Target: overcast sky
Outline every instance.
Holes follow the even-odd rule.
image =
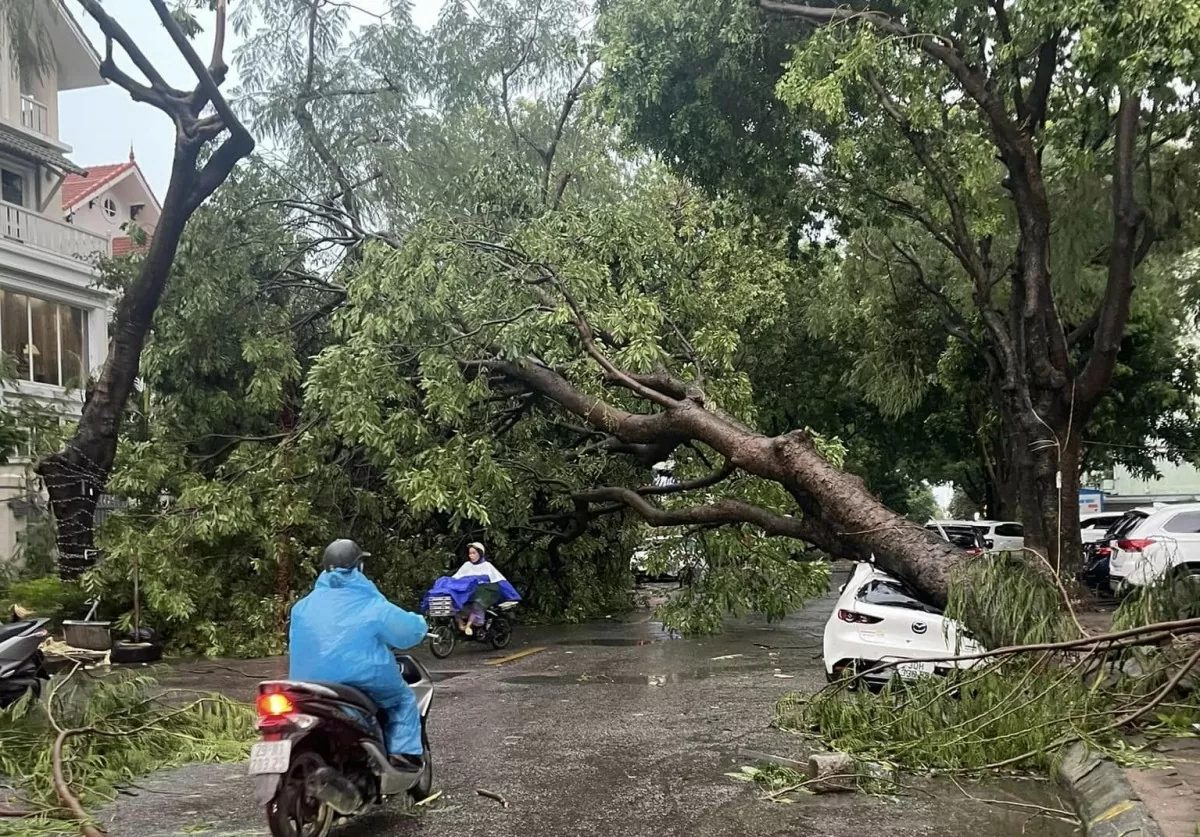
[[[60,134],[62,141],[73,147],[72,159],[83,166],[121,162],[127,159],[132,144],[139,164],[159,198],[164,195],[169,177],[173,145],[173,128],[167,117],[153,107],[133,102],[125,91],[111,84],[104,87],[65,92],[60,95]],[[125,28],[171,84],[183,89],[192,89],[196,80],[145,0],[115,0],[106,4],[106,8]],[[413,18],[420,26],[429,27],[436,19],[442,0],[414,0]],[[103,39],[93,21],[71,0],[67,0],[68,6],[99,51],[103,53]],[[211,31],[200,35],[196,41],[197,51],[204,57],[211,53]],[[359,0],[358,5],[366,10],[381,10],[386,0]],[[236,66],[225,86],[230,89],[237,84]],[[239,42],[231,32],[227,59]],[[363,21],[370,20],[366,15],[359,15]],[[212,22],[201,17],[203,24]]]

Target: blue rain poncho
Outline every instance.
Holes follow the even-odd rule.
[[[404,610],[388,601],[359,569],[335,569],[322,572],[313,591],[293,607],[289,634],[290,678],[295,680],[335,682],[355,687],[365,692],[387,713],[387,747],[391,755],[423,753],[419,713],[413,692],[404,681],[391,649],[408,649],[422,642],[428,630],[425,618]]]

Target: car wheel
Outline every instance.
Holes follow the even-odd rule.
[[[448,624],[443,624],[430,629],[429,648],[434,657],[438,659],[444,659],[450,656],[454,649],[456,641],[455,630]]]
[[[827,680],[831,683],[842,683],[845,690],[853,692],[860,690],[863,680],[855,677],[860,667],[855,660],[840,662],[834,666],[834,671],[826,671]]]
[[[158,662],[163,658],[163,650],[161,644],[150,642],[143,642],[139,643],[123,641],[119,641],[114,643],[110,653],[110,661],[114,664],[144,664]]]

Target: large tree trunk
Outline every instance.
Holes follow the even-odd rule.
[[[113,466],[124,410],[138,373],[141,353],[168,279],[182,233],[189,218],[254,148],[254,142],[222,97],[218,88],[226,73],[223,55],[226,2],[218,0],[212,62],[206,67],[187,40],[163,0],[150,0],[162,23],[197,76],[199,85],[189,95],[170,87],[129,36],[97,0],[79,0],[106,37],[106,56],[101,65],[101,75],[127,90],[135,100],[153,105],[172,118],[177,128],[171,178],[158,223],[137,278],[125,291],[114,315],[109,352],[97,381],[90,391],[74,435],[62,450],[49,455],[36,466],[45,483],[56,520],[61,576],[77,578],[95,561],[94,512]],[[113,44],[119,44],[150,83],[148,87],[127,75],[113,60]],[[204,164],[197,167],[203,150],[227,133]],[[210,104],[217,113],[202,116]]]
[[[938,605],[947,603],[951,571],[966,553],[884,506],[867,488],[862,479],[844,472],[823,457],[807,434],[797,431],[774,437],[757,433],[731,416],[705,407],[704,396],[664,372],[651,376],[635,376],[618,369],[590,344],[590,327],[580,314],[576,324],[594,356],[616,382],[661,407],[656,413],[629,413],[581,391],[556,372],[532,358],[516,361],[493,359],[477,363],[549,398],[596,429],[611,434],[626,454],[644,451],[650,462],[666,457],[672,449],[690,441],[702,442],[723,456],[727,464],[713,476],[664,490],[699,490],[718,483],[737,470],[781,484],[796,502],[798,514],[783,514],[731,498],[685,509],[664,509],[648,501],[647,496],[664,491],[650,487],[637,490],[621,487],[597,488],[575,495],[583,516],[590,503],[621,503],[631,508],[653,526],[754,524],[769,535],[794,537],[839,557],[874,561],[879,567],[905,580]]]
[[[1040,422],[1027,411],[1005,417],[1013,443],[1010,453],[1013,471],[1019,476],[1017,482],[1026,548],[1045,559],[1048,567],[1063,576],[1072,576],[1082,565],[1083,557],[1079,524],[1079,502],[1081,436],[1078,426],[1071,426],[1070,420],[1056,420],[1056,414],[1066,415],[1065,411],[1049,409],[1047,422]]]

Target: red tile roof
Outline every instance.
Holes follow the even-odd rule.
[[[68,210],[99,190],[104,186],[131,169],[135,167],[135,163],[131,161],[125,163],[93,166],[88,169],[88,177],[83,177],[72,174],[67,176],[62,186],[62,202],[64,210]]]
[[[129,236],[120,236],[112,238],[112,257],[116,258],[129,255],[133,253],[140,253],[144,252],[148,249],[149,239],[145,243],[140,245],[133,242]]]

